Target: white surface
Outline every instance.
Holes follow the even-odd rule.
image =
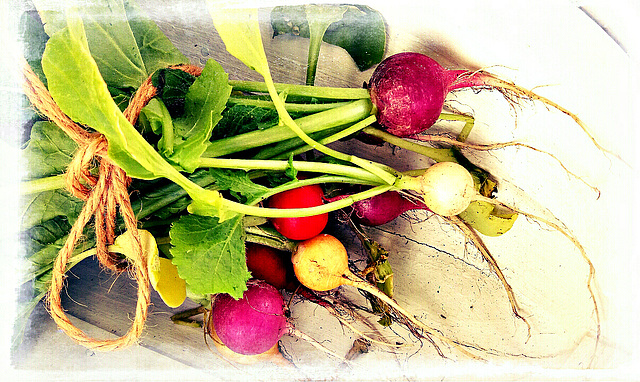
[[[603,340],[596,366],[609,370],[580,371],[592,343],[588,337],[576,351],[540,363],[511,357],[485,366],[440,360],[427,345],[417,355],[392,357],[387,351],[377,351],[358,359],[349,375],[329,367],[324,358],[298,341],[287,339],[283,342],[292,355],[303,361],[301,367],[319,378],[380,379],[414,378],[481,379],[551,378],[625,379],[634,375],[630,362],[637,358],[637,283],[633,275],[639,264],[633,253],[635,211],[633,181],[637,173],[626,165],[599,153],[570,119],[539,104],[525,103],[515,114],[497,93],[467,91],[450,98],[463,110],[473,110],[477,121],[471,140],[489,142],[519,139],[557,155],[567,167],[603,191],[599,200],[579,181],[566,176],[556,163],[541,154],[509,149],[473,157],[521,188],[568,225],[584,245],[595,265],[603,315]],[[633,53],[635,45],[628,36],[630,25],[620,14],[620,8],[629,7],[625,15],[638,15],[631,3],[592,3],[545,1],[531,2],[494,2],[430,3],[428,7],[414,1],[372,2],[389,23],[389,54],[405,50],[423,51],[450,63],[485,68],[541,93],[581,116],[604,146],[621,155],[627,163],[636,163],[634,107],[637,88],[634,62],[578,5],[599,14],[627,49]],[[435,250],[392,235],[381,235],[382,244],[398,252],[391,260],[396,276],[398,300],[414,311],[434,314],[423,318],[444,325],[452,325],[456,334],[495,348],[538,355],[568,351],[590,327],[588,317],[592,308],[586,295],[584,263],[565,238],[520,219],[510,234],[488,242],[527,313],[537,325],[529,342],[522,342],[522,326],[510,316],[501,288],[473,253],[463,253],[460,240],[449,235],[453,230],[436,225],[434,220],[412,225],[402,218],[384,229],[396,229],[421,242],[428,242]],[[223,53],[212,50],[213,33],[203,29],[207,17],[196,9],[202,3],[186,0],[168,5],[159,2],[148,10],[198,64],[200,58],[214,57],[234,68],[238,67]],[[319,65],[319,81],[328,85],[360,86],[372,72],[358,73],[341,49],[324,46]],[[318,309],[300,305],[293,310],[300,329],[306,328],[317,338],[331,338],[330,347],[344,353],[352,340]],[[272,69],[278,76],[290,76],[293,67],[302,79],[305,41],[266,40],[268,52],[274,61]],[[400,166],[416,166],[418,162],[403,152],[389,159],[378,150],[368,150],[362,155],[400,162]],[[77,359],[55,349],[54,343],[44,339],[40,351],[58,356],[55,360],[73,365]],[[144,348],[131,349],[133,359],[145,364],[153,362]],[[114,365],[128,357],[118,353],[102,355],[104,361]],[[1,149],[3,166],[10,162],[12,152]],[[473,315],[463,308],[471,300],[475,301]],[[148,366],[137,378],[150,379]],[[85,351],[70,345],[70,355]],[[5,174],[15,174],[15,166],[9,166]],[[202,45],[209,48],[210,54],[203,57]],[[444,313],[449,321],[434,319]],[[32,359],[29,364],[37,369],[38,362]]]

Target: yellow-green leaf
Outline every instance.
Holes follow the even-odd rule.
[[[166,305],[173,308],[180,306],[186,300],[186,284],[185,280],[181,279],[178,274],[177,267],[168,259],[157,256],[149,258],[149,273],[151,285],[158,293]]]

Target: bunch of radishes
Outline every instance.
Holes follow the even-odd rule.
[[[278,232],[296,243],[291,254],[260,245],[247,243],[247,264],[255,280],[250,282],[243,298],[237,301],[227,295],[214,296],[207,331],[225,354],[238,354],[243,361],[270,358],[277,354],[277,343],[283,335],[297,333],[287,318],[285,302],[279,289],[295,290],[298,283],[312,291],[324,292],[346,285],[353,286],[370,293],[392,308],[408,322],[428,335],[455,346],[459,346],[423,324],[374,285],[355,275],[349,268],[347,251],[339,240],[323,232],[329,220],[328,213],[301,217],[271,218],[270,222]],[[484,72],[471,72],[463,70],[446,70],[429,57],[416,53],[401,53],[390,57],[381,63],[375,71],[368,86],[378,122],[383,129],[397,137],[411,137],[426,130],[438,120],[447,94],[456,89],[475,86],[493,88],[519,96],[542,101],[546,103],[544,99]],[[479,193],[473,177],[467,168],[455,162],[444,161],[435,163],[419,176],[399,177],[392,189],[371,198],[355,202],[349,207],[348,216],[359,224],[373,226],[387,223],[410,209],[425,209],[444,217],[453,219],[466,210],[475,199],[486,203],[501,204]],[[314,184],[286,191],[271,197],[264,203],[267,207],[281,209],[318,207],[324,203],[345,198],[346,194],[328,197],[320,185]],[[520,317],[512,300],[515,316]]]

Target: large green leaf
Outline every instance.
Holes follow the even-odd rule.
[[[58,189],[37,193],[31,194],[24,196],[21,202],[21,229],[27,229],[58,216],[64,216],[70,221],[75,221],[85,203],[81,200],[72,196],[69,192],[63,189]]]
[[[383,59],[386,47],[386,29],[384,20],[381,14],[369,6],[363,5],[348,5],[342,19],[329,25],[322,40],[327,43],[338,46],[346,50],[361,71],[365,70],[378,63]],[[310,32],[305,5],[298,5],[294,6],[279,6],[274,8],[271,13],[271,24],[275,36],[286,34],[310,38]],[[336,7],[339,5],[322,5],[326,7]]]
[[[77,147],[76,143],[71,139],[54,123],[41,121],[34,124],[28,144],[22,151],[21,155],[26,163],[25,174],[24,178],[30,180],[61,174],[65,172]],[[63,216],[70,222],[74,222],[83,205],[82,201],[74,197],[64,189],[57,189],[43,192],[24,195],[21,201],[21,230],[25,230],[59,216]]]
[[[248,67],[265,77],[270,77],[268,63],[262,39],[258,21],[258,10],[254,8],[243,8],[239,6],[238,2],[219,0],[207,0],[208,8],[215,28],[225,45],[227,51],[232,55],[244,63]]]
[[[186,281],[191,291],[197,294],[204,294],[227,293],[236,298],[241,298],[246,288],[246,281],[251,277],[246,265],[243,218],[239,215],[221,222],[217,218],[194,215],[186,215],[173,225],[170,232],[172,246],[171,253],[173,257],[172,262],[177,266],[180,277]]]
[[[100,0],[88,2],[72,2],[77,13],[82,19],[89,49],[105,81],[109,86],[117,88],[137,88],[151,74],[157,69],[168,66],[188,62],[187,58],[168,40],[155,23],[144,17],[132,1],[114,0]],[[37,0],[35,2],[45,23],[45,30],[50,37],[67,26],[65,13],[70,12],[69,5],[62,3],[57,8],[51,9],[51,3]]]
[[[78,146],[74,141],[70,138],[55,124],[51,122],[39,121],[34,124],[31,131],[30,139],[26,147],[22,151],[22,157],[26,164],[25,172],[22,177],[26,180],[40,178],[64,173],[74,154]]]
[[[218,215],[223,207],[224,200],[217,192],[203,189],[185,177],[162,157],[140,134],[124,116],[112,98],[107,85],[102,78],[97,66],[90,53],[81,17],[70,11],[67,15],[67,26],[51,36],[44,51],[42,62],[44,72],[47,78],[51,95],[60,108],[75,121],[91,127],[105,135],[109,143],[108,156],[131,177],[143,179],[152,179],[164,177],[176,183],[185,189],[202,210],[213,216]]]

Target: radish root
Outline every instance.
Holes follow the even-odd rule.
[[[558,157],[551,153],[534,147],[528,144],[515,141],[501,143],[485,144],[476,144],[464,142],[444,136],[438,135],[430,135],[426,134],[407,137],[410,139],[422,142],[436,142],[449,144],[456,147],[470,149],[480,151],[489,151],[514,146],[519,147],[523,147],[548,156],[555,160],[562,168],[566,172],[571,176],[577,179],[594,191],[597,195],[596,200],[600,197],[601,192],[598,188],[588,183],[582,178],[567,168]]]
[[[513,289],[506,279],[495,259],[491,254],[479,235],[465,222],[457,216],[448,217],[447,219],[456,226],[473,242],[475,246],[480,252],[484,259],[490,266],[493,272],[501,282],[506,292],[514,315],[526,324],[527,328],[527,342],[531,336],[531,324],[520,313],[521,309],[518,304]]]
[[[595,267],[590,259],[581,243],[569,229],[548,219],[532,214],[501,202],[494,199],[488,198],[478,195],[478,199],[491,203],[498,206],[505,208],[529,218],[543,223],[560,233],[573,243],[573,245],[577,248],[588,267],[589,271],[587,282],[587,288],[594,307],[594,311],[596,323],[596,334],[594,348],[590,363],[593,364],[598,348],[601,336],[601,320],[600,311],[596,296],[594,284],[595,280]]]
[[[539,101],[545,105],[555,109],[573,119],[596,147],[601,151],[618,159],[623,162],[625,161],[617,154],[607,149],[600,144],[586,124],[574,113],[553,101],[534,92],[519,86],[509,81],[504,80],[488,72],[477,70],[479,71],[470,72],[460,75],[456,81],[456,87],[463,87],[459,84],[466,84],[466,86],[485,87],[499,91],[511,104],[517,104],[516,99],[528,99],[534,101]]]
[[[410,322],[414,326],[422,330],[427,333],[427,337],[435,347],[439,354],[444,357],[444,355],[431,337],[436,338],[444,343],[445,343],[454,347],[466,356],[475,360],[483,360],[481,357],[474,354],[465,349],[462,344],[446,337],[437,330],[426,325],[417,319],[392,299],[371,284],[359,278],[354,274],[349,271],[343,274],[342,277],[345,285],[349,285],[370,293],[375,296],[395,310],[404,318]]]

